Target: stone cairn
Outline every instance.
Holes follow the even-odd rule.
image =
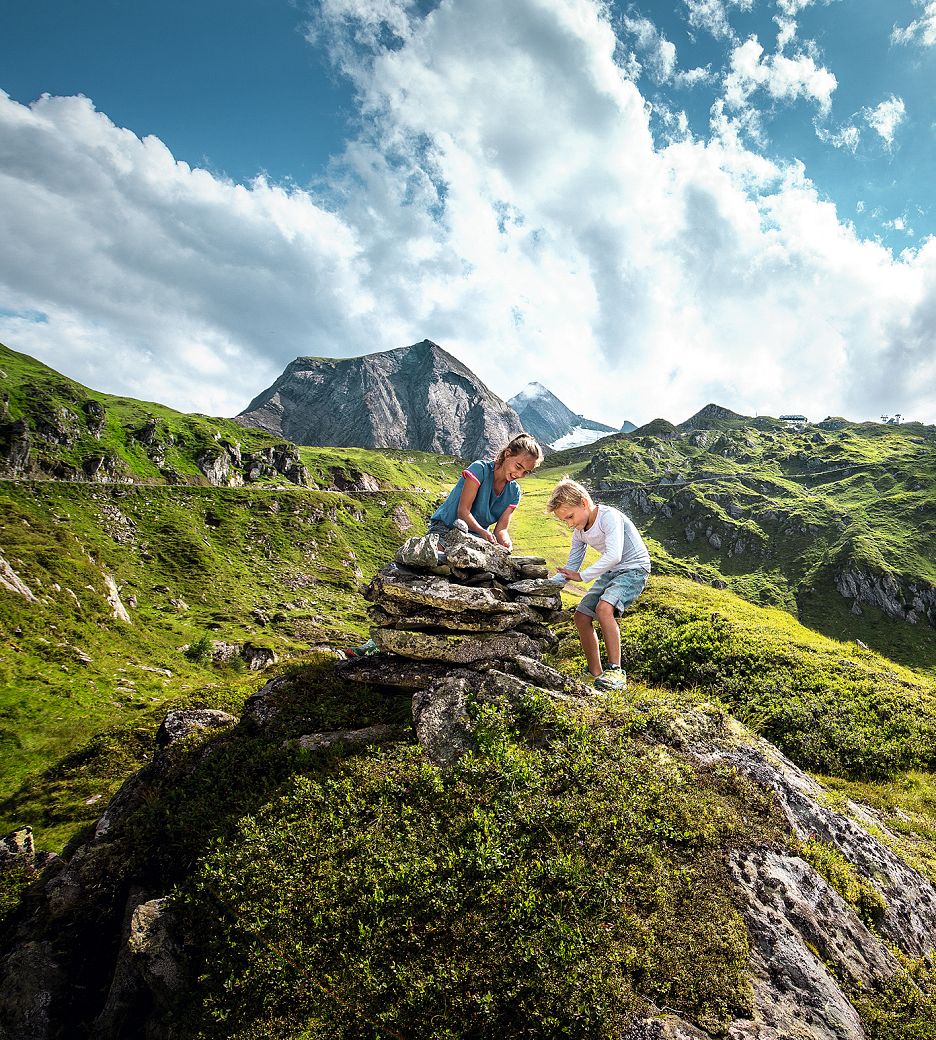
[[[409,539],[364,590],[373,624],[371,637],[383,653],[339,665],[347,678],[414,690],[413,717],[417,737],[437,764],[449,765],[474,746],[469,709],[472,702],[514,705],[532,692],[560,698],[581,693],[583,688],[541,661],[544,650],[558,641],[548,625],[560,616],[561,589],[548,579],[545,558],[509,555],[504,549],[455,530]]]

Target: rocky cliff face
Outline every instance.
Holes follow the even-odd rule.
[[[571,410],[549,390],[537,382],[531,382],[518,394],[509,400],[508,404],[515,409],[527,431],[542,442],[561,448],[576,446],[598,439],[600,435],[617,432],[613,427],[587,419]]]
[[[409,449],[445,453],[467,458],[489,457],[524,428],[517,414],[480,382],[468,368],[429,340],[407,347],[351,359],[300,357],[291,363],[273,385],[254,399],[236,419],[244,425],[276,433],[302,445]]]

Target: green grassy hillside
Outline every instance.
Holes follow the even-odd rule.
[[[93,818],[120,779],[134,768],[166,706],[191,703],[234,710],[261,680],[236,655],[225,665],[213,664],[206,644],[211,640],[271,649],[281,660],[319,644],[356,640],[367,627],[358,585],[386,561],[412,524],[420,526],[459,466],[439,456],[306,448],[303,454],[311,473],[354,484],[357,474],[369,472],[384,488],[377,492],[330,492],[288,487],[223,488],[79,484],[52,481],[0,482],[0,552],[36,598],[34,602],[0,588],[0,830],[25,820],[54,831],[48,838],[56,845],[76,820]],[[130,620],[117,620],[107,599],[107,578],[113,579]]]
[[[859,638],[913,667],[933,669],[936,662],[936,634],[916,596],[933,596],[936,586],[936,430],[916,424],[891,425],[838,423],[836,429],[791,430],[774,419],[723,420],[717,428],[621,436],[549,457],[550,473],[574,472],[592,486],[601,500],[621,505],[658,546],[658,566],[669,573],[694,574],[711,583],[723,584],[751,602],[782,607],[811,627],[840,638]],[[895,608],[843,597],[836,586],[849,571],[881,584]]]
[[[39,848],[58,848],[81,837],[123,780],[152,757],[154,729],[169,706],[221,707],[235,713],[269,676],[284,675],[273,723],[187,738],[147,789],[118,837],[97,847],[115,893],[137,885],[169,899],[186,937],[188,983],[174,1012],[179,1036],[246,1040],[420,1036],[489,1037],[619,1035],[632,1015],[670,1007],[715,1036],[752,1007],[747,930],[732,898],[726,855],[753,846],[801,852],[861,911],[867,893],[825,847],[798,847],[769,797],[731,769],[699,765],[672,736],[688,706],[720,733],[740,719],[823,780],[840,809],[853,797],[876,807],[894,850],[936,882],[936,679],[927,625],[850,614],[831,577],[845,561],[930,582],[934,567],[927,539],[934,487],[931,431],[861,427],[798,434],[766,421],[686,433],[657,424],[649,437],[613,438],[557,456],[524,484],[524,499],[511,524],[516,549],[565,562],[570,532],[543,511],[550,488],[564,471],[589,479],[603,500],[622,500],[648,536],[656,569],[645,594],[621,622],[629,691],[558,704],[530,698],[516,717],[489,705],[476,714],[480,749],[448,772],[433,768],[408,733],[410,694],[344,682],[329,648],[361,637],[368,625],[359,585],[381,567],[459,475],[459,460],[410,452],[301,449],[309,488],[267,473],[246,488],[209,487],[195,457],[215,435],[253,445],[251,431],[99,395],[112,422],[113,471],[146,483],[48,480],[59,462],[81,468],[89,428],[68,445],[44,437],[42,479],[0,480],[0,553],[35,599],[0,587],[0,831],[31,823]],[[872,1040],[926,1037],[934,1022],[932,977],[916,965],[885,993],[863,997],[862,1018]],[[402,736],[380,748],[303,752],[294,740],[299,734],[381,723],[399,725]],[[11,418],[38,416],[35,400],[86,415],[74,385],[23,361],[18,380],[48,390],[10,400]],[[92,946],[116,946],[116,934],[96,936],[96,918],[88,927],[87,977],[76,980],[76,1022],[103,1000]],[[162,471],[124,430],[157,416],[181,483]],[[211,640],[275,651],[276,669],[249,673],[240,656],[214,663]],[[553,665],[575,675],[584,663],[570,615],[558,622]],[[31,898],[25,873],[0,898],[0,922],[11,922]],[[130,618],[120,621],[106,598],[111,580]],[[873,647],[887,644],[908,667],[854,641],[858,635]],[[844,641],[821,634],[841,624]],[[563,594],[570,609],[581,589]]]
[[[0,474],[10,446],[10,424],[23,419],[29,424],[30,457],[24,475],[78,479],[93,470],[103,479],[156,483],[205,483],[205,476],[195,460],[218,453],[221,444],[239,445],[243,452],[257,451],[283,443],[281,438],[245,428],[230,420],[180,413],[159,404],[105,394],[87,388],[30,357],[0,345],[0,386],[6,401],[5,429],[0,429]]]

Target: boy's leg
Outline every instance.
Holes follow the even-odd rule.
[[[590,674],[596,677],[600,675],[602,670],[598,640],[593,625],[592,617],[576,609],[574,617],[580,640],[586,659],[587,666]]]
[[[596,607],[596,614],[601,630],[605,645],[607,660],[609,665],[620,666],[621,660],[621,649],[620,632],[615,608],[611,603],[605,600],[600,600]]]

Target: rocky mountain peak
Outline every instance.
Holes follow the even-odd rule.
[[[298,444],[349,447],[411,449],[451,454],[471,458],[490,456],[524,427],[514,410],[491,392],[466,365],[429,339],[408,346],[352,358],[300,357],[291,362],[273,385],[261,393],[235,419],[244,425],[275,431]]]
[[[738,421],[750,418],[713,403],[709,403],[688,419],[678,425],[679,430],[698,429],[705,429],[724,421]]]
[[[614,428],[585,418],[570,409],[548,389],[534,380],[507,402],[518,414],[526,431],[542,442],[559,450],[592,442],[604,434],[617,432]]]

